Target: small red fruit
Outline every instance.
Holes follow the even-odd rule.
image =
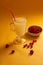
[[[29,46],[33,44],[31,43],[29,43]]]
[[[9,46],[9,44],[7,44],[6,43],[5,48],[8,48]]]
[[[16,51],[14,50],[13,50],[9,53],[12,54]]]
[[[32,55],[33,55],[34,51],[32,50],[31,49],[29,54]]]
[[[33,48],[33,45],[30,45],[30,49]]]
[[[26,47],[29,48],[29,45]]]
[[[33,43],[38,41],[36,40],[32,40]]]
[[[28,45],[26,44],[22,47],[24,48]]]

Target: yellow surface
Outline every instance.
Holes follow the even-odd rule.
[[[11,21],[12,23],[12,18],[8,15],[10,14],[4,14],[4,16],[2,16],[0,23],[0,65],[43,65],[43,31],[41,34],[37,39],[36,37],[37,41],[34,45],[33,49],[34,51],[34,53],[31,57],[29,54],[30,49],[23,49],[23,45],[25,44],[20,44],[14,45],[16,44],[12,45],[12,43],[16,36],[14,35],[16,35],[15,32],[11,31],[10,29],[10,25],[9,25]],[[34,16],[30,15],[28,16],[27,17],[27,27],[31,25],[40,25],[43,29],[43,15],[39,15],[35,16],[34,14]],[[33,38],[32,38],[26,35],[25,38],[26,39],[28,40],[28,44]],[[10,44],[10,47],[7,49],[5,49],[5,45],[6,43]],[[8,54],[10,53],[12,49],[15,49],[15,53],[11,55]]]
[[[3,6],[5,5],[13,9],[16,15],[16,16],[20,16],[28,18],[27,19],[27,29],[28,27],[28,26],[33,25],[38,25],[42,27],[43,29],[43,0],[38,1],[40,0],[1,0],[0,3],[0,65],[43,65],[43,31],[41,34],[38,38],[34,38],[35,39],[37,39],[37,41],[34,45],[33,49],[34,51],[34,53],[31,57],[29,54],[30,49],[23,49],[23,45],[25,44],[21,44],[17,45],[19,44],[15,45],[12,45],[12,43],[16,36],[15,32],[11,31],[10,29],[10,25],[9,25],[11,21],[12,23],[12,18],[10,14],[8,14],[8,12],[3,10],[2,7]],[[33,36],[32,38],[27,35],[23,37],[26,39],[27,39],[28,43],[33,39]],[[11,55],[9,55],[9,54],[12,49],[15,49],[15,53]],[[5,49],[5,45],[6,43],[10,44],[10,47],[7,49]]]

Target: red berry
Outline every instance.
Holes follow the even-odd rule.
[[[35,43],[33,42],[37,42],[37,40],[33,40],[32,42]]]
[[[8,48],[9,46],[9,44],[7,44],[6,43],[5,48]]]
[[[30,45],[30,48],[33,48],[33,45]]]
[[[24,48],[28,45],[26,44],[22,47]]]
[[[33,55],[34,51],[32,50],[31,49],[29,54],[32,55]]]
[[[31,44],[33,43],[29,43],[29,46],[33,45]]]
[[[29,48],[27,47],[33,48],[33,47],[32,43],[28,43],[30,44],[26,47]]]
[[[32,42],[32,46],[34,43],[35,42]]]
[[[14,50],[13,50],[9,53],[12,54],[16,51]]]
[[[29,45],[26,47],[29,48]]]

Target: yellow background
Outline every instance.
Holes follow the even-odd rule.
[[[31,25],[40,25],[43,29],[43,0],[0,0],[0,65],[43,65],[43,31],[41,34],[38,38],[34,38],[38,40],[37,41],[34,45],[33,50],[34,50],[34,54],[32,56],[28,56],[30,55],[28,54],[30,50],[31,49],[23,49],[23,46],[24,44],[17,45],[19,44],[15,45],[12,45],[12,43],[14,39],[16,36],[15,32],[11,31],[10,29],[10,25],[9,25],[11,21],[12,23],[12,17],[8,12],[3,9],[3,6],[7,6],[12,9],[13,9],[14,12],[16,16],[21,16],[26,18],[27,20],[27,27],[29,27]],[[24,37],[28,40],[28,44],[32,39],[34,39],[28,36],[26,37]],[[15,54],[9,55],[9,54],[12,49],[15,49]],[[5,49],[5,45],[6,43],[10,44],[10,47],[7,49]]]
[[[43,0],[0,0],[0,7],[4,6],[4,5],[9,7],[13,9],[16,15],[19,14],[27,14],[25,15],[29,14],[32,14],[37,13],[35,14],[39,13],[42,13],[43,11]]]

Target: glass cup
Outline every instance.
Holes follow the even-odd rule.
[[[15,40],[15,43],[24,43],[26,40],[21,37],[26,33],[26,22],[27,20],[26,19],[22,17],[18,17],[17,19],[16,17],[16,21],[12,21],[14,22],[10,24],[14,26],[13,27],[12,29],[15,31],[16,31],[17,36]]]

